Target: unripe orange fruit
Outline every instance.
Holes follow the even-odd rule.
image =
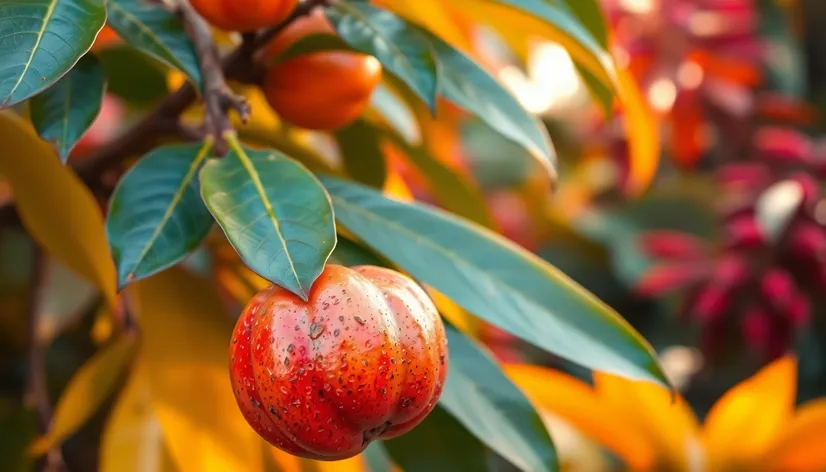
[[[273,286],[257,294],[245,308],[235,327],[230,348],[231,362],[230,375],[234,394],[244,417],[256,432],[273,445],[293,455],[319,460],[341,460],[361,453],[373,440],[392,438],[410,431],[432,411],[441,393],[447,370],[447,343],[443,324],[435,307],[422,288],[406,276],[392,270],[371,266],[348,268],[330,263],[313,285],[307,302],[281,288]]]
[[[298,0],[191,0],[192,5],[198,13],[214,26],[228,31],[251,32],[263,28],[277,25],[286,20],[298,4]]]
[[[288,59],[268,67],[263,86],[264,95],[275,112],[284,120],[302,128],[317,130],[334,130],[345,126],[362,114],[369,103],[372,92],[381,80],[382,69],[378,60],[371,56],[355,52],[340,51],[320,51]],[[316,12],[293,23],[266,47],[263,56],[264,61],[272,61],[298,40],[309,35],[322,33],[334,34],[334,30],[321,12]]]

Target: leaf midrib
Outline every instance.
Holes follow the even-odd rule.
[[[350,204],[339,197],[335,196],[330,197],[334,199],[341,205],[350,208],[350,210],[361,214],[365,217],[371,219],[376,220],[394,228],[400,233],[404,233],[434,249],[434,251],[440,253],[458,265],[477,270],[478,274],[484,274],[484,271],[464,259],[456,257],[453,253],[445,250],[431,241],[395,222],[382,218],[355,205]],[[523,300],[533,305],[541,307],[546,311],[550,311],[541,304],[506,282],[500,278],[492,280],[509,289]],[[629,360],[625,360],[631,365],[652,377],[661,383],[664,381],[649,372],[643,366],[638,366]],[[596,340],[587,332],[577,327],[576,330],[583,336],[589,339],[597,345],[602,344]],[[560,323],[571,326],[569,322],[560,317],[555,317]],[[586,300],[589,304],[593,302]],[[567,358],[572,356],[563,356]],[[649,354],[653,358],[653,355]]]
[[[3,103],[8,103],[12,98],[14,94],[19,87],[27,73],[39,48],[41,42],[44,36],[45,30],[53,15],[59,0],[52,0],[47,10],[45,15],[35,43],[28,59],[24,66],[23,70],[19,76],[17,81],[7,96]]]
[[[244,168],[247,172],[264,207],[281,244],[289,264],[291,273],[294,277],[298,287],[305,298],[308,292],[302,284],[295,267],[285,239],[280,227],[280,224],[261,180],[260,175],[249,157],[243,149],[239,147],[235,153]],[[274,153],[269,155],[279,159]]]
[[[148,252],[155,244],[163,230],[169,222],[175,209],[180,203],[187,188],[199,169],[201,164],[206,158],[209,152],[210,146],[203,146],[190,165],[181,183],[172,198],[155,230],[139,254],[126,277],[133,276]]]
[[[127,21],[135,25],[149,37],[152,39],[153,43],[166,53],[166,55],[169,57],[165,59],[189,75],[188,71],[181,62],[177,60],[175,53],[162,41],[159,38],[142,20],[121,6],[115,1],[110,1],[106,4],[115,10],[127,19]]]

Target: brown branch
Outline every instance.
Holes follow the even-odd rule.
[[[39,433],[46,434],[51,427],[52,415],[52,409],[49,397],[46,370],[45,347],[38,336],[39,322],[38,305],[45,273],[45,257],[40,249],[36,247],[30,287],[27,302],[27,338],[28,345],[25,396],[25,402],[33,407],[37,416]],[[36,461],[35,470],[53,472],[61,471],[65,469],[61,451],[59,447],[49,450],[47,454]]]
[[[235,94],[226,83],[222,66],[209,24],[198,14],[187,0],[176,0],[175,7],[190,37],[193,41],[202,72],[203,88],[202,99],[205,105],[205,122],[208,133],[214,137],[213,151],[219,155],[224,155],[229,150],[223,134],[233,129],[228,116],[229,110],[236,110],[243,123],[248,120],[251,112],[249,104],[244,98]]]
[[[202,135],[180,125],[179,116],[198,99],[198,95],[194,87],[188,82],[161,101],[156,109],[139,120],[123,133],[95,150],[73,167],[84,183],[97,193],[105,196],[111,191],[111,187],[101,182],[101,178],[107,171],[120,165],[130,157],[140,155],[152,149],[160,138],[173,136],[186,140],[198,140]],[[221,61],[221,70],[226,80],[235,80],[246,83],[257,83],[259,75],[254,56],[255,52],[266,44],[294,21],[309,14],[316,8],[329,5],[332,0],[304,0],[283,23],[259,33],[244,35],[244,41]],[[0,222],[14,222],[19,219],[12,203],[0,205]]]

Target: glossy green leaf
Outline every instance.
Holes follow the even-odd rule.
[[[158,148],[142,158],[120,181],[112,197],[106,224],[108,242],[117,267],[118,284],[121,289],[130,282],[144,278],[176,264],[199,245],[211,228],[213,220],[201,198],[198,174],[208,154],[208,149],[199,144],[189,145],[175,145]]]
[[[525,111],[513,95],[496,79],[490,75],[479,65],[449,44],[432,34],[421,30],[430,40],[440,65],[440,92],[448,100],[472,113],[499,133],[528,150],[545,168],[552,177],[556,177],[556,155],[547,132],[538,120]]]
[[[311,285],[320,274],[336,243],[336,234],[332,208],[329,197],[320,183],[303,165],[274,150],[253,150],[237,147],[230,154],[219,160],[209,160],[201,172],[201,193],[209,209],[224,231],[229,241],[247,265],[260,276],[292,292],[306,300]]]
[[[52,143],[56,149],[61,162],[65,163],[72,149],[92,124],[100,111],[106,84],[104,71],[96,57],[91,54],[84,55],[74,68],[53,86],[32,99],[30,103],[30,114],[32,122],[40,137]]]
[[[336,132],[335,137],[339,147],[340,156],[346,172],[357,181],[376,188],[382,188],[387,176],[387,166],[379,144],[379,137],[377,131],[364,121],[359,120]]]
[[[382,442],[372,442],[363,453],[368,472],[392,472],[393,465],[389,456]]]
[[[363,265],[386,266],[386,263],[368,249],[355,242],[345,238],[339,237],[335,248],[328,262],[330,263],[342,265],[350,267],[354,266]]]
[[[449,349],[450,365],[440,404],[481,441],[524,472],[558,471],[557,459],[553,443],[539,415],[526,397],[501,370],[493,358],[456,329],[446,326]]]
[[[668,384],[650,346],[632,327],[610,308],[545,261],[496,234],[437,209],[422,205],[397,202],[365,187],[326,176],[323,181],[332,198],[338,222],[369,246],[419,280],[433,287],[473,314],[559,356],[589,368],[637,379],[645,379],[664,384]]]
[[[152,57],[181,72],[200,90],[202,80],[198,60],[192,43],[179,20],[160,3],[150,2],[143,0],[108,0],[107,7],[109,14],[108,23],[126,42]]]
[[[487,461],[486,450],[483,444],[466,430],[460,423],[441,407],[437,407],[414,429],[402,436],[382,443],[393,460],[404,472],[448,472],[465,471],[482,472],[490,470]]]
[[[41,92],[54,84],[75,65],[80,58],[90,49],[98,33],[104,26],[106,19],[106,11],[103,0],[36,0],[14,1],[4,0],[0,4],[0,55],[2,62],[0,69],[0,109],[9,107]]]
[[[424,175],[435,198],[439,205],[449,211],[488,228],[493,228],[493,221],[486,204],[484,196],[476,184],[444,164],[437,159],[424,148],[411,146],[398,139],[393,139],[394,145],[400,147],[410,163]]]
[[[433,48],[418,29],[390,12],[365,3],[354,3],[336,2],[327,12],[328,19],[332,22],[340,37],[354,48],[377,58],[386,70],[408,85],[413,92],[435,113],[437,93],[439,88],[439,70]]]
[[[87,363],[83,365],[73,377],[58,401],[51,427],[47,435],[37,439],[32,446],[33,453],[41,454],[60,444],[88,421],[104,403],[124,376],[137,348],[136,337],[124,335],[94,355]]]
[[[410,143],[421,141],[421,132],[418,121],[416,116],[407,104],[402,97],[398,96],[386,83],[380,83],[371,96],[371,108],[375,110],[382,124],[392,129]]]
[[[166,67],[127,44],[108,47],[97,53],[106,75],[107,83],[107,93],[115,95],[134,105],[141,106],[151,105],[166,96],[169,90],[165,74]]]
[[[598,0],[563,0],[565,4],[603,48],[608,48],[608,29],[605,18]]]

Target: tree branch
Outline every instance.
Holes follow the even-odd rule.
[[[189,141],[200,139],[201,135],[181,126],[179,122],[180,115],[197,100],[198,95],[194,87],[188,82],[160,102],[156,109],[139,120],[123,133],[90,153],[84,160],[73,167],[83,182],[98,194],[107,195],[112,189],[100,180],[102,175],[123,163],[127,158],[145,153],[156,145],[159,138],[173,136]],[[246,83],[255,83],[258,75],[254,56],[256,51],[265,45],[294,21],[311,13],[315,8],[328,6],[332,0],[304,0],[284,22],[260,33],[244,35],[244,42],[220,61],[220,71],[213,65],[201,66],[210,70],[204,73],[206,90],[207,75],[216,90],[225,90],[227,80],[236,80]],[[17,215],[12,204],[0,205],[0,221],[16,221]],[[201,51],[198,55],[212,56],[208,61],[218,61],[210,33],[209,40],[214,51]],[[213,109],[234,107],[235,103],[228,103],[225,98],[219,98]],[[199,34],[200,42],[206,37]],[[181,3],[189,3],[181,0],[175,0]],[[218,126],[226,126],[219,121]],[[208,126],[217,126],[213,122]],[[215,132],[212,127],[208,132]]]
[[[25,396],[25,402],[33,407],[37,415],[39,434],[46,434],[50,429],[52,417],[52,409],[49,397],[46,370],[45,348],[38,336],[39,320],[38,304],[45,273],[45,257],[40,249],[36,248],[29,293],[27,303],[27,327],[28,345]],[[64,463],[59,446],[48,451],[46,455],[37,461],[35,470],[53,472],[64,470]]]

